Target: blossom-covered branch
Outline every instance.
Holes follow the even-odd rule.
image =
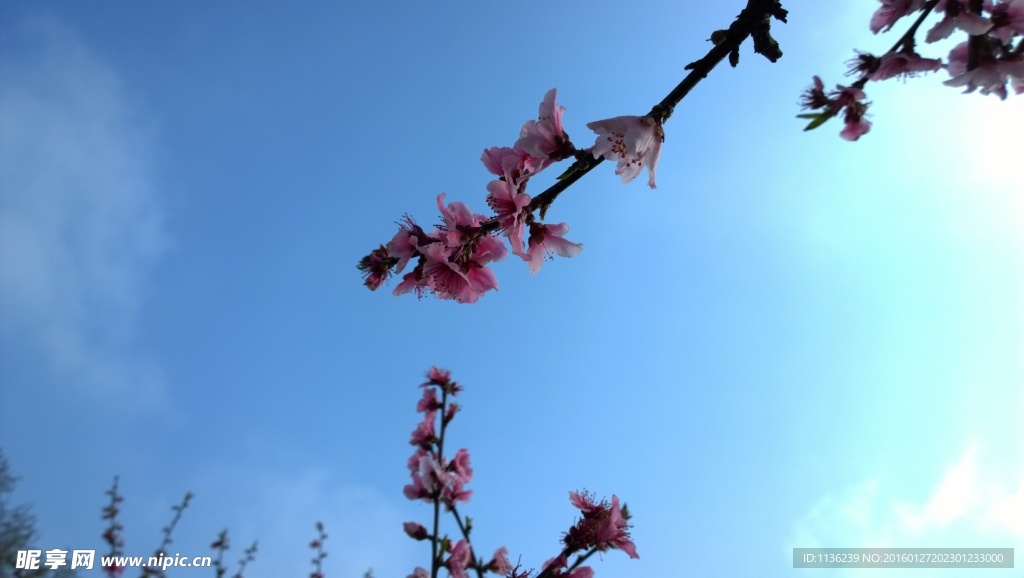
[[[845,125],[840,137],[853,141],[870,131],[871,123],[864,118],[869,106],[863,89],[868,82],[910,77],[945,68],[952,78],[943,82],[948,86],[965,88],[965,93],[978,91],[982,94],[995,94],[1005,100],[1008,95],[1007,84],[1017,94],[1024,93],[1024,19],[1024,0],[880,0],[882,4],[870,19],[869,27],[873,33],[890,31],[901,18],[917,13],[918,17],[887,52],[880,56],[860,51],[850,62],[848,75],[859,77],[849,86],[838,85],[835,91],[826,94],[821,79],[815,76],[811,87],[805,91],[801,101],[802,108],[818,111],[797,116],[811,121],[804,130],[811,130],[841,114]],[[931,43],[948,38],[955,32],[965,33],[968,37],[952,49],[944,62],[940,59],[923,57],[916,52],[917,31],[932,12],[942,14],[942,18],[925,35],[925,43]]]
[[[489,265],[507,257],[510,249],[494,235],[507,236],[511,253],[526,262],[535,275],[550,256],[574,257],[582,252],[583,245],[564,239],[570,228],[566,223],[545,224],[546,212],[557,196],[606,159],[616,161],[615,174],[628,184],[646,168],[650,188],[655,188],[656,168],[665,136],[663,127],[681,100],[727,56],[732,66],[738,65],[740,45],[749,37],[753,37],[754,50],[774,62],[783,54],[769,32],[772,18],[785,22],[787,14],[778,0],[749,0],[746,7],[729,28],[712,33],[713,46],[706,56],[685,66],[690,74],[645,116],[621,116],[586,124],[597,135],[593,145],[587,148],[575,147],[563,125],[564,107],[557,104],[557,90],[548,91],[540,106],[538,119],[525,122],[513,146],[487,148],[481,158],[487,170],[497,178],[487,184],[487,203],[496,214],[489,217],[477,214],[462,202],[445,203],[445,193],[438,194],[437,205],[443,222],[425,230],[408,214],[400,221],[398,234],[363,258],[358,264],[367,287],[374,291],[392,275],[399,275],[412,263],[412,268],[393,291],[396,295],[413,292],[420,296],[429,293],[462,303],[472,303],[489,290],[498,288],[497,280]],[[575,160],[554,185],[535,197],[525,193],[528,180],[551,165],[571,158]]]
[[[418,566],[408,578],[436,578],[440,569],[445,567],[452,578],[465,578],[466,570],[474,570],[479,578],[490,572],[514,578],[526,578],[530,573],[510,564],[506,547],[499,548],[488,561],[475,556],[471,543],[472,520],[459,514],[456,503],[469,501],[472,491],[465,488],[473,476],[468,449],[459,449],[450,460],[444,455],[444,444],[447,428],[461,407],[448,399],[462,391],[462,387],[451,379],[450,372],[432,367],[427,374],[427,381],[420,386],[425,389],[416,409],[425,415],[410,437],[410,444],[417,448],[407,463],[413,481],[402,490],[410,500],[421,500],[433,506],[432,530],[416,521],[404,522],[403,529],[407,535],[418,541],[429,540],[431,545],[430,570]],[[565,546],[559,555],[548,560],[536,578],[563,576],[574,578],[592,578],[593,570],[580,564],[595,552],[620,549],[633,558],[639,557],[629,535],[628,510],[624,505],[620,508],[618,497],[614,495],[611,502],[598,502],[588,493],[570,492],[570,502],[581,511],[582,517],[568,531],[563,540]],[[457,542],[440,532],[440,515],[442,507],[453,516],[461,537]],[[568,557],[577,554],[576,560],[570,566]]]

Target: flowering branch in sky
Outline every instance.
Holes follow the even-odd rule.
[[[819,112],[798,115],[811,121],[804,130],[810,130],[841,114],[845,125],[839,136],[852,142],[870,130],[871,124],[864,118],[869,105],[863,89],[868,82],[911,77],[945,68],[951,77],[943,83],[953,87],[965,87],[965,93],[995,94],[1005,100],[1008,95],[1007,84],[1017,94],[1024,93],[1024,38],[1024,0],[881,0],[881,5],[868,23],[872,32],[889,31],[903,17],[919,13],[915,20],[889,51],[880,56],[860,51],[849,63],[848,76],[856,76],[857,80],[850,86],[839,85],[836,90],[826,94],[821,79],[815,76],[811,87],[805,91],[801,103],[804,108]],[[943,16],[925,35],[925,43],[931,43],[948,38],[955,32],[966,34],[967,38],[952,49],[944,62],[940,59],[923,57],[916,52],[917,31],[932,12]]]
[[[691,72],[664,99],[643,116],[621,116],[586,124],[595,134],[593,144],[586,148],[575,147],[563,125],[565,108],[557,103],[557,89],[550,90],[541,101],[537,120],[526,120],[514,145],[485,149],[480,160],[496,179],[488,183],[486,201],[495,214],[491,216],[478,215],[462,202],[445,203],[445,193],[438,194],[437,205],[443,222],[425,230],[409,215],[404,216],[394,237],[361,259],[358,265],[368,289],[376,290],[392,275],[403,275],[393,294],[414,293],[421,297],[427,293],[462,303],[475,303],[485,292],[499,288],[490,264],[508,257],[509,249],[496,236],[506,236],[513,255],[526,262],[534,275],[551,256],[574,257],[581,253],[584,245],[565,239],[570,227],[565,223],[545,223],[546,212],[559,194],[606,159],[616,163],[615,173],[626,185],[646,169],[649,187],[655,188],[656,169],[665,137],[664,125],[680,101],[726,57],[734,67],[739,62],[739,47],[748,37],[753,39],[754,50],[774,63],[783,53],[769,32],[772,18],[785,22],[787,13],[778,0],[749,0],[746,7],[728,29],[716,31],[711,38],[713,46],[706,56],[684,67]],[[525,192],[529,179],[552,165],[571,158],[575,160],[552,187],[534,197]]]
[[[471,544],[472,518],[460,516],[456,503],[469,501],[472,492],[465,487],[473,478],[468,449],[459,449],[450,460],[445,456],[444,447],[447,428],[461,408],[451,400],[463,389],[446,370],[431,368],[427,374],[427,381],[420,386],[425,389],[416,410],[425,415],[411,435],[409,443],[417,448],[407,463],[413,481],[402,490],[407,498],[432,504],[431,528],[414,521],[404,522],[403,529],[407,535],[417,541],[429,541],[431,546],[430,569],[418,566],[408,578],[436,578],[440,569],[444,567],[453,578],[465,578],[467,571],[473,571],[481,578],[488,572],[516,578],[527,578],[531,573],[509,563],[507,548],[501,546],[488,561],[476,556]],[[594,570],[581,564],[594,553],[620,549],[632,558],[639,558],[629,533],[629,511],[614,495],[610,504],[605,501],[598,502],[588,493],[570,492],[570,502],[581,511],[582,517],[567,531],[563,540],[564,547],[558,555],[545,562],[536,578],[563,576],[574,578],[591,578]],[[439,531],[442,506],[445,513],[451,514],[459,530],[458,542]],[[574,554],[578,555],[571,565],[568,558]]]
[[[122,577],[129,564],[138,565],[141,571],[140,578],[155,577],[161,578],[166,576],[166,570],[172,561],[178,561],[179,555],[170,556],[168,546],[173,542],[172,535],[185,510],[194,496],[191,492],[186,493],[180,505],[171,506],[174,515],[170,523],[162,529],[163,539],[151,558],[145,559],[146,563],[139,565],[144,559],[124,556],[124,540],[122,534],[123,527],[118,520],[120,505],[125,498],[119,492],[119,479],[115,477],[111,488],[106,493],[110,498],[109,504],[102,509],[102,520],[109,520],[108,525],[102,536],[110,548],[109,553],[100,559],[100,567],[109,578],[117,578]],[[223,556],[231,544],[226,529],[219,533],[218,538],[209,546],[217,552],[216,559],[212,561],[216,578],[223,578],[228,571],[223,561]],[[244,578],[244,572],[247,565],[254,560],[258,545],[256,541],[243,551],[243,557],[239,561],[239,569],[231,578]],[[322,531],[322,526],[318,524],[322,540],[327,537]],[[156,565],[149,565],[155,561]]]
[[[393,294],[429,294],[463,303],[474,303],[487,291],[499,288],[489,264],[506,258],[509,250],[491,235],[505,235],[514,255],[527,262],[534,275],[551,256],[573,257],[581,253],[584,245],[563,238],[570,231],[567,223],[544,224],[545,213],[559,194],[604,160],[612,160],[625,185],[646,169],[650,188],[655,188],[656,169],[665,137],[664,125],[681,100],[726,57],[734,68],[739,62],[739,46],[750,37],[755,51],[775,63],[783,54],[770,32],[771,19],[786,21],[787,13],[778,0],[751,0],[729,28],[711,33],[712,48],[705,57],[686,66],[691,71],[675,89],[644,116],[621,116],[586,124],[598,136],[589,148],[576,147],[562,125],[565,108],[556,102],[557,92],[554,88],[543,98],[537,120],[527,120],[513,146],[485,149],[481,161],[496,178],[487,185],[487,203],[496,214],[488,217],[474,213],[460,201],[445,206],[443,193],[436,199],[444,222],[426,230],[406,214],[392,240],[363,257],[358,265],[367,287],[375,291],[392,275],[403,275]],[[869,105],[864,88],[867,82],[909,77],[945,68],[952,77],[944,84],[1007,98],[1007,86],[1020,95],[1024,87],[1024,0],[882,0],[869,25],[873,33],[890,30],[902,17],[920,14],[890,50],[881,56],[860,52],[850,63],[849,75],[859,77],[852,84],[829,91],[817,75],[799,103],[811,112],[797,116],[811,120],[804,130],[813,129],[840,115],[845,123],[839,136],[853,142],[870,131],[871,123],[866,118]],[[952,49],[946,60],[923,57],[916,52],[916,35],[923,21],[933,12],[943,16],[925,35],[926,43],[945,39],[957,31],[969,37]],[[570,158],[575,160],[553,186],[534,198],[525,192],[528,180],[551,165]]]

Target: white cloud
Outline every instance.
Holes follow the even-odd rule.
[[[41,20],[22,23],[36,50],[5,55],[0,93],[0,259],[0,307],[4,320],[5,338],[32,343],[63,381],[112,396],[131,394],[135,402],[158,399],[162,394],[159,372],[132,350],[145,279],[166,247],[156,178],[154,130],[127,93],[116,71],[102,61],[69,28],[52,21]]]
[[[984,469],[979,465],[979,444],[971,443],[957,462],[949,468],[935,488],[928,501],[922,504],[907,502],[894,502],[893,509],[900,526],[910,531],[920,533],[943,528],[959,523],[975,527],[980,533],[1012,536],[1024,542],[1024,479],[1008,483],[1001,483],[990,476],[983,476]]]
[[[893,507],[900,526],[914,532],[922,532],[932,528],[945,528],[955,521],[967,517],[979,499],[981,491],[977,475],[977,444],[971,444],[957,463],[948,470],[927,502],[920,505],[907,502],[896,502]]]
[[[1019,553],[1024,545],[1024,472],[1019,459],[1009,459],[1010,468],[1003,467],[1012,454],[1006,455],[1006,445],[996,444],[996,451],[986,453],[983,443],[972,440],[964,444],[965,449],[937,480],[932,480],[923,500],[894,497],[890,488],[897,485],[901,477],[915,476],[913,471],[889,472],[821,499],[796,523],[792,546],[805,548],[826,547],[874,547],[878,548],[935,547],[1013,547]],[[841,574],[847,576],[874,575],[878,570],[864,569]],[[929,575],[916,568],[914,576]],[[957,575],[947,570],[943,570],[943,576]],[[899,571],[887,570],[887,574]]]

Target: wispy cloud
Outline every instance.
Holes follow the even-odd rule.
[[[916,500],[896,495],[892,487],[899,485],[898,472],[879,475],[819,500],[796,524],[792,547],[1015,547],[1019,553],[1024,547],[1024,471],[1019,470],[1019,460],[1006,469],[1006,445],[996,444],[987,453],[985,445],[975,439],[964,443],[964,449],[938,478],[929,481],[925,499]],[[873,575],[877,570],[864,569],[841,574],[847,576]],[[927,571],[916,569],[914,576],[927,575]],[[914,472],[902,472],[906,476],[914,476]]]
[[[0,93],[0,236],[0,306],[6,339],[16,339],[38,349],[61,381],[109,396],[132,395],[135,402],[158,399],[162,394],[159,371],[134,351],[134,335],[147,275],[167,247],[157,183],[155,131],[128,93],[118,73],[100,58],[69,27],[48,19],[20,23],[33,49],[4,55]]]
[[[958,523],[965,523],[975,526],[978,531],[988,534],[1002,534],[1015,537],[1020,541],[1024,541],[1024,479],[1002,483],[996,479],[982,477],[983,470],[979,463],[979,443],[970,443],[957,462],[948,469],[935,487],[929,499],[922,504],[900,501],[893,504],[894,519],[900,527],[917,534],[946,529]]]

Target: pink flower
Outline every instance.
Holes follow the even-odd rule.
[[[450,203],[446,208],[444,204],[445,193],[440,193],[437,198],[436,202],[445,225],[438,226],[444,240],[449,247],[461,247],[469,238],[475,229],[479,229],[482,221],[487,218],[482,215],[474,215],[466,204],[457,201]]]
[[[441,403],[438,401],[435,390],[430,388],[424,388],[423,396],[417,405],[417,412],[429,412],[442,408]]]
[[[594,574],[592,568],[586,566],[582,566],[566,574],[562,571],[567,567],[567,559],[563,553],[558,556],[547,560],[542,566],[543,571],[550,571],[549,575],[553,577],[578,578],[592,578]]]
[[[468,450],[460,448],[450,464],[450,468],[463,483],[469,483],[472,479],[473,471],[469,463],[470,456]]]
[[[484,164],[486,169],[493,174],[500,177],[505,175],[502,169],[502,161],[507,156],[515,156],[517,152],[522,154],[526,158],[530,157],[523,151],[516,151],[510,147],[493,147],[485,149],[480,159]]]
[[[626,514],[620,509],[618,498],[614,495],[610,506],[605,502],[597,503],[587,494],[572,492],[570,496],[572,504],[580,509],[583,517],[569,530],[563,540],[569,553],[594,547],[600,551],[615,548],[622,550],[632,558],[639,558],[636,552],[635,544],[630,539]]]
[[[407,460],[407,467],[412,475],[415,476],[420,467],[421,458],[429,455],[429,451],[419,447],[414,454]]]
[[[574,492],[570,492],[570,501],[573,506],[581,510],[584,515],[592,515],[598,513],[603,510],[603,505],[598,503],[594,502],[592,495],[585,492]]]
[[[1024,61],[1016,60],[997,60],[989,56],[983,57],[977,67],[971,70],[967,70],[969,51],[968,42],[963,42],[952,49],[948,57],[947,70],[953,78],[943,83],[949,86],[957,87],[964,86],[966,93],[979,89],[982,94],[997,94],[1001,99],[1005,99],[1008,94],[1006,87],[1007,80],[1019,95],[1024,84]]]
[[[812,122],[803,130],[810,130],[842,112],[844,116],[845,127],[839,135],[844,139],[853,141],[869,131],[871,124],[863,118],[869,104],[864,102],[865,94],[860,88],[837,85],[837,89],[826,95],[823,89],[823,84],[819,77],[815,76],[813,86],[807,89],[803,95],[802,104],[803,108],[817,109],[823,111],[815,115],[801,115],[802,118],[813,118]],[[861,61],[866,62],[865,57],[870,55],[862,55]]]
[[[850,121],[845,124],[844,128],[840,133],[841,138],[848,141],[855,141],[859,139],[859,137],[869,132],[871,126],[870,122],[862,118]]]
[[[532,198],[526,193],[513,193],[512,188],[507,181],[496,180],[488,183],[487,188],[488,192],[487,203],[495,212],[502,231],[509,239],[513,254],[522,256],[523,251],[523,236],[525,219],[531,214],[528,208]]]
[[[941,0],[936,10],[945,12],[945,17],[926,34],[926,42],[932,43],[946,38],[956,29],[960,29],[971,35],[982,35],[992,28],[992,22],[978,14],[971,12],[965,4],[959,0]]]
[[[805,90],[802,96],[801,107],[807,109],[819,109],[827,107],[831,104],[831,99],[824,93],[824,85],[820,77],[814,76],[812,86]]]
[[[435,493],[440,486],[443,475],[442,469],[432,455],[421,448],[410,459],[408,465],[412,475],[413,483],[405,486],[402,492],[411,500],[421,499],[426,502],[430,502]]]
[[[470,561],[471,555],[471,550],[468,543],[465,539],[462,539],[451,548],[451,554],[445,564],[448,568],[452,578],[464,578],[466,569]]]
[[[400,227],[399,231],[387,245],[386,250],[389,257],[398,259],[395,268],[395,273],[401,273],[410,259],[419,255],[421,246],[434,241],[414,222],[410,216],[405,215],[403,221],[399,223]]]
[[[543,168],[539,160],[531,156],[525,151],[519,148],[499,147],[494,147],[485,150],[481,158],[489,172],[500,177],[512,187],[516,192],[522,192],[528,179]]]
[[[656,189],[655,172],[660,155],[664,134],[662,127],[651,117],[622,116],[590,123],[586,126],[599,135],[591,153],[597,158],[602,157],[617,162],[615,175],[621,175],[623,184],[632,181],[646,164],[649,176],[649,186]]]
[[[427,530],[421,523],[411,521],[403,523],[403,529],[407,535],[416,540],[421,541],[427,539],[429,535]]]
[[[919,72],[930,72],[938,70],[942,64],[940,59],[925,59],[916,54],[910,54],[903,52],[894,53],[890,52],[882,56],[876,70],[869,75],[870,80],[877,81],[885,80],[898,76],[913,76]]]
[[[840,110],[846,108],[856,108],[866,97],[865,93],[860,89],[855,87],[849,87],[841,85],[837,85],[837,90],[831,94],[832,100],[831,107],[835,110]]]
[[[407,576],[407,578],[430,578],[430,572],[422,567],[418,567],[414,569],[413,574]]]
[[[415,257],[420,257],[415,269],[404,276],[402,282],[392,291],[395,296],[415,290],[418,296],[422,297],[424,290],[429,289],[427,279],[424,278],[422,269],[425,261],[422,251],[427,245],[441,243],[440,235],[432,236],[424,231],[407,214],[400,226],[400,230],[388,244],[386,248],[387,258],[395,262],[395,273],[400,274],[410,260]],[[360,269],[364,269],[364,263],[360,262]]]
[[[421,499],[426,502],[431,502],[431,497],[430,490],[423,482],[422,478],[414,477],[413,479],[413,483],[405,485],[402,492],[408,499],[413,500]]]
[[[599,529],[597,540],[599,542],[621,550],[625,552],[632,558],[640,558],[637,554],[635,545],[631,540],[628,531],[629,526],[621,511],[617,496],[613,495],[610,514]]]
[[[561,237],[570,229],[564,222],[556,225],[548,225],[536,223],[530,223],[529,247],[526,253],[520,255],[523,260],[528,262],[532,274],[536,274],[541,268],[546,257],[552,253],[568,258],[575,257],[583,251],[583,244],[569,242]]]
[[[449,512],[452,506],[457,502],[468,502],[472,494],[472,490],[465,490],[462,478],[457,475],[452,473],[444,475],[443,484],[441,492],[441,499],[446,505]]]
[[[372,291],[377,289],[387,278],[390,275],[392,266],[398,261],[390,256],[385,246],[381,245],[380,247],[364,257],[357,266],[364,276],[364,284]]]
[[[419,260],[415,269],[405,276],[393,293],[398,295],[415,290],[420,297],[427,289],[442,299],[453,299],[462,303],[473,303],[487,290],[497,289],[497,281],[492,271],[486,266],[491,262],[503,259],[507,256],[507,250],[502,242],[480,230],[485,217],[473,214],[464,203],[454,202],[446,207],[443,202],[445,196],[442,192],[436,199],[444,224],[438,225],[437,229],[426,235],[409,220],[389,246],[395,246],[391,256],[398,255],[400,268],[411,256],[418,255]]]
[[[484,569],[485,571],[489,571],[506,576],[512,572],[513,568],[509,562],[508,557],[508,551],[506,547],[502,546],[496,550],[492,558],[492,559]]]
[[[463,488],[472,478],[473,472],[469,464],[469,455],[466,449],[459,450],[453,460],[445,466],[440,465],[432,454],[421,445],[407,463],[413,482],[404,486],[403,493],[411,500],[421,500],[429,502],[437,495],[450,508],[455,502],[468,502],[472,492]]]
[[[481,223],[485,218],[481,215],[473,215],[464,203],[454,202],[445,207],[443,202],[445,196],[443,192],[436,200],[445,224],[439,227],[438,235],[443,243],[434,243],[420,249],[425,260],[419,277],[414,280],[417,286],[426,286],[441,299],[453,299],[461,303],[474,303],[486,290],[497,289],[497,281],[493,273],[486,265],[493,261],[498,261],[507,257],[507,251],[503,243],[489,235],[480,233]]]
[[[872,17],[870,23],[870,28],[874,34],[882,30],[889,30],[897,20],[910,13],[920,10],[925,5],[925,0],[880,0],[883,5],[875,13]]]
[[[429,289],[426,281],[422,275],[422,267],[417,267],[415,270],[403,276],[403,280],[397,285],[392,294],[396,296],[414,291],[421,299],[425,291]]]
[[[419,387],[426,387],[432,385],[439,386],[443,388],[448,386],[450,382],[450,370],[441,369],[436,367],[431,367],[428,371],[426,376],[428,380]]]
[[[436,439],[435,432],[436,411],[427,411],[422,422],[417,427],[411,435],[410,444],[425,449],[429,449],[431,445]]]
[[[837,91],[832,94],[833,101],[830,109],[837,111],[843,111],[845,127],[840,134],[841,138],[850,141],[854,141],[870,130],[871,124],[864,117],[869,104],[862,102],[866,97],[865,93],[858,88],[838,85]]]
[[[535,121],[528,121],[523,125],[519,138],[513,148],[522,150],[538,161],[535,172],[542,170],[555,161],[561,160],[572,156],[574,150],[564,129],[562,119],[565,108],[556,104],[557,89],[553,89],[547,92],[539,108],[539,119]]]
[[[450,395],[455,396],[463,390],[462,386],[450,379],[450,371],[434,367],[431,367],[426,376],[428,380],[419,386],[425,388],[432,386],[436,386],[440,387]]]
[[[459,403],[450,403],[447,408],[443,419],[445,424],[450,423],[454,416],[460,409]]]
[[[560,554],[558,557],[551,558],[544,562],[542,566],[542,570],[552,569],[553,571],[557,571],[566,567],[567,565],[567,559],[564,554]]]
[[[1004,44],[1008,44],[1015,34],[1024,34],[1024,0],[1012,0],[993,5],[986,0],[986,7],[991,13],[990,19],[993,25],[990,35],[996,37]]]
[[[503,259],[506,251],[504,245],[492,237],[486,236],[481,239],[480,246],[487,256],[480,262],[460,252],[459,256],[449,258],[442,247],[433,245],[426,248],[425,253],[427,260],[422,272],[429,288],[441,299],[452,299],[460,303],[473,303],[488,290],[497,289],[498,285],[496,277],[490,269],[484,266],[488,261],[501,259],[491,259],[490,255],[498,254]]]

